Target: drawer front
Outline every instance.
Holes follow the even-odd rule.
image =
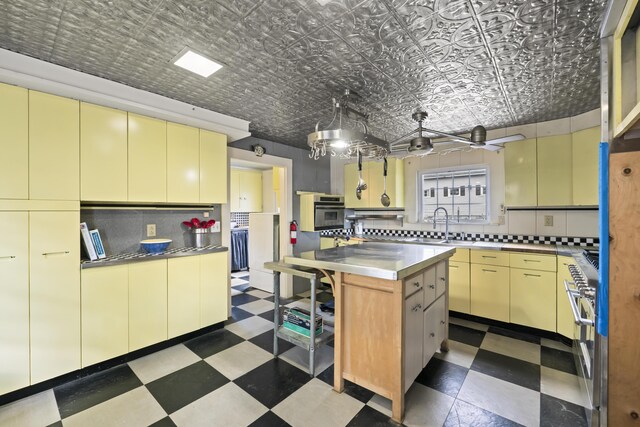
[[[447,261],[442,261],[436,265],[436,283],[435,292],[436,290],[435,297],[437,298],[445,292],[447,286],[448,280],[448,273],[447,268],[448,264]]]
[[[424,288],[424,275],[421,273],[405,279],[403,284],[404,288],[404,294],[405,298],[411,295],[420,290]]]
[[[450,259],[450,261],[463,262],[469,262],[469,255],[470,249],[464,248],[456,248],[456,252],[455,253]]]
[[[527,269],[544,271],[555,272],[556,270],[556,255],[546,255],[523,253],[510,253],[510,266],[513,268]]]
[[[423,307],[427,307],[433,303],[436,299],[437,283],[437,266],[433,265],[423,273],[424,289],[424,294]]]
[[[556,331],[556,305],[552,303],[556,300],[556,276],[554,272],[538,271],[511,268],[510,273],[510,322],[517,324],[554,332]]]
[[[509,266],[509,253],[496,250],[472,250],[470,254],[471,259],[471,263],[480,264],[485,264],[499,266]]]

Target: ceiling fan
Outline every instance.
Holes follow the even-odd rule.
[[[398,152],[402,151],[430,153],[434,148],[434,144],[460,143],[469,145],[472,148],[479,148],[492,151],[497,151],[505,147],[497,144],[520,140],[526,138],[521,134],[516,134],[504,137],[486,140],[487,130],[482,126],[477,126],[472,129],[469,137],[464,137],[430,129],[423,127],[423,122],[429,115],[423,111],[417,111],[412,114],[412,119],[418,123],[419,127],[389,143],[391,152]],[[437,141],[433,141],[430,137],[424,136],[423,133],[445,137],[446,139]],[[405,139],[417,133],[417,136],[407,141]]]

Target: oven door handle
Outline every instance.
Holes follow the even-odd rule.
[[[568,296],[570,305],[574,318],[575,324],[577,325],[594,326],[595,322],[592,320],[587,318],[583,318],[580,316],[579,309],[577,304],[576,297],[581,297],[578,291],[569,288],[569,284],[575,284],[564,279],[564,286]]]

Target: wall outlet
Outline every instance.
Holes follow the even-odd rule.
[[[545,215],[544,218],[544,226],[553,226],[553,216],[551,215]]]
[[[221,232],[220,221],[216,221],[216,222],[212,227],[211,229],[213,233],[217,233]]]
[[[209,218],[209,212],[203,212],[203,217],[205,218]]]
[[[155,237],[156,235],[156,224],[147,224],[147,237]]]

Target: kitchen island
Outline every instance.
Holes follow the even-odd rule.
[[[397,244],[366,243],[359,245],[347,246],[307,252],[294,256],[284,257],[284,263],[313,268],[326,272],[334,272],[332,283],[335,301],[334,390],[342,393],[345,379],[362,386],[392,401],[392,418],[398,422],[402,421],[404,413],[404,395],[423,368],[438,349],[447,350],[448,318],[448,259],[456,252],[453,247]]]

